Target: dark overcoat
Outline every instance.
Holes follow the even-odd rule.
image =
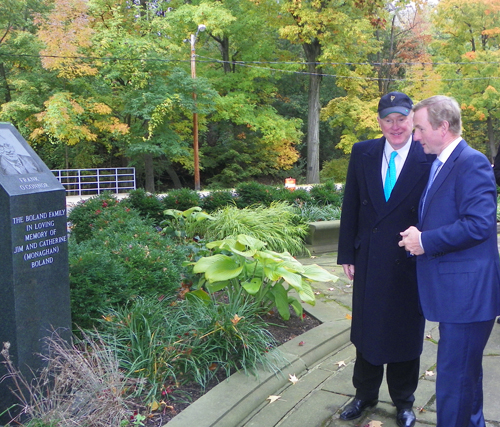
[[[434,157],[425,154],[419,142],[412,141],[409,153],[389,200],[385,201],[381,171],[385,138],[365,141],[354,144],[351,155],[346,182],[340,228],[338,256],[338,264],[351,264],[355,266],[353,289],[351,340],[366,360],[375,365],[413,360],[421,354],[423,342],[424,320],[419,305],[416,275],[416,261],[398,243],[401,239],[400,233],[418,222],[418,210],[420,197],[427,183],[430,167]]]

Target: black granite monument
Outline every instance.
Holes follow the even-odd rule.
[[[6,342],[10,343],[10,357],[16,367],[29,376],[30,372],[43,367],[40,355],[45,353],[45,338],[55,330],[68,340],[71,335],[66,206],[65,189],[14,127],[8,123],[0,123],[0,313],[0,347]],[[8,380],[0,383],[0,414],[13,403]],[[0,377],[5,373],[5,365],[0,364]]]

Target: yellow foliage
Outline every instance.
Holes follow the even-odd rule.
[[[299,159],[300,155],[294,146],[294,142],[287,140],[281,140],[275,145],[276,153],[278,153],[277,163],[277,167],[281,169],[287,170],[291,168],[295,162]]]
[[[93,33],[92,25],[94,20],[88,13],[88,0],[56,0],[56,4],[53,10],[46,19],[37,18],[36,22],[40,27],[38,35],[41,41],[45,43],[46,48],[41,51],[43,67],[58,71],[60,77],[71,78],[89,75],[96,75],[99,70],[78,59],[80,49],[90,47]]]
[[[91,111],[95,112],[94,113],[106,115],[112,113],[112,109],[107,105],[102,103],[96,103],[91,107]]]

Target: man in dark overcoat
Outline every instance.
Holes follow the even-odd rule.
[[[353,376],[353,384],[356,389],[355,398],[343,410],[339,418],[349,420],[359,418],[365,409],[376,405],[386,363],[387,367],[386,377],[391,398],[396,407],[397,426],[410,427],[415,424],[416,418],[412,408],[419,375],[420,356],[423,344],[424,319],[420,311],[417,288],[415,259],[399,246],[400,231],[417,223],[419,200],[426,185],[433,157],[425,154],[420,144],[412,139],[412,100],[401,92],[392,92],[380,98],[377,118],[384,136],[379,139],[364,141],[354,144],[351,155],[345,188],[340,228],[338,259],[349,279],[354,280],[353,287],[351,342],[355,345],[357,353]]]

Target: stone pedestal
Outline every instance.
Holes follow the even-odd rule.
[[[0,347],[5,341],[10,343],[10,356],[15,366],[28,376],[43,366],[40,354],[46,354],[44,338],[56,331],[69,339],[71,332],[68,252],[67,247],[66,190],[11,124],[0,123],[0,302]],[[0,413],[9,408],[13,401],[8,380],[0,383]],[[0,376],[6,372],[3,363],[0,367]]]

